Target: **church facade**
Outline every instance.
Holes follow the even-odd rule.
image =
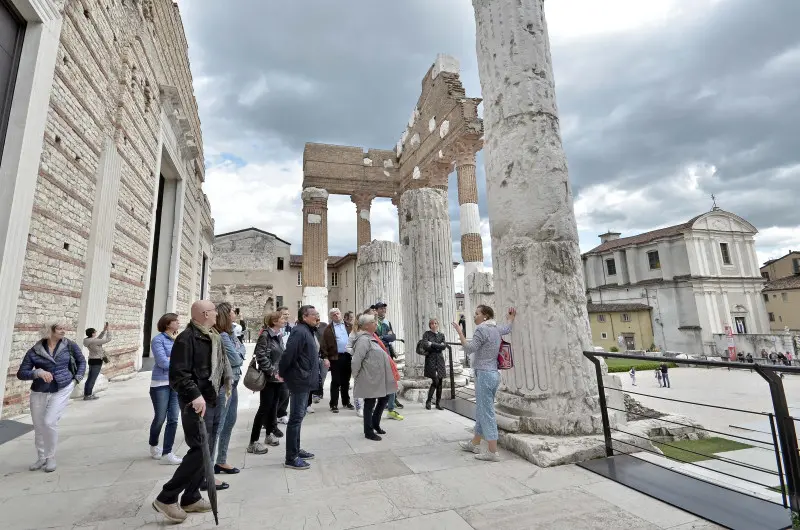
[[[0,271],[0,386],[3,396],[2,414],[5,418],[27,410],[28,382],[18,381],[15,376],[20,359],[38,338],[43,323],[56,320],[68,325],[68,338],[82,342],[84,329],[109,323],[114,339],[105,347],[111,362],[102,369],[109,379],[139,369],[159,317],[165,312],[177,312],[185,325],[192,300],[207,296],[212,254],[213,226],[209,202],[203,192],[204,170],[201,131],[183,27],[177,4],[171,0],[144,0],[101,2],[94,0],[0,0],[0,26],[12,29],[13,39],[4,34],[0,49],[9,61],[0,60],[0,77],[0,244],[2,263]]]

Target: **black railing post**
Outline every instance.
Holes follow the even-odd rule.
[[[601,416],[603,427],[603,432],[605,441],[606,455],[609,457],[613,456],[613,449],[610,423],[609,419],[604,386],[601,365],[599,359],[594,355],[589,352],[583,352],[586,357],[595,365],[595,370],[599,394],[599,402],[601,409]]]
[[[453,357],[452,348],[449,344],[445,344],[448,351],[449,365],[450,377],[451,399],[456,400],[455,385],[454,376]]]
[[[800,510],[800,500],[798,496],[798,488],[800,484],[800,455],[798,448],[797,436],[793,419],[790,415],[781,378],[772,368],[765,368],[759,365],[755,365],[755,369],[768,383],[772,399],[775,419],[783,464],[783,469],[785,473],[787,494],[791,511],[796,515]]]
[[[784,478],[783,468],[781,460],[780,446],[779,446],[777,437],[774,417],[774,413],[770,413],[769,416],[772,438],[780,484],[781,491],[784,508],[788,508],[787,495]]]

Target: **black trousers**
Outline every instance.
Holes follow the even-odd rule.
[[[262,428],[266,428],[268,434],[272,433],[277,426],[277,413],[280,399],[281,387],[286,386],[281,383],[267,383],[264,388],[260,392],[260,403],[254,419],[251,433],[250,444],[259,440]]]
[[[290,394],[286,384],[281,384],[280,386],[279,403],[277,413],[277,417],[288,417],[288,412],[289,398]]]
[[[441,400],[443,384],[443,378],[436,378],[431,380],[432,382],[428,392],[427,403],[431,403],[435,390],[436,396],[436,403],[439,404]]]
[[[388,395],[380,398],[365,398],[363,410],[364,434],[368,436],[374,434],[376,430],[380,429],[380,422],[388,401]]]
[[[331,374],[330,395],[330,407],[338,407],[339,401],[339,395],[341,391],[342,406],[346,406],[351,404],[349,392],[349,387],[351,375],[351,355],[347,353],[340,353],[338,359],[331,362],[330,370]]]
[[[87,363],[88,365],[88,373],[85,384],[84,391],[84,396],[88,396],[92,395],[94,386],[99,375],[101,371],[102,365],[103,363],[101,359],[89,359]]]
[[[175,504],[183,491],[180,501],[181,506],[187,506],[201,499],[199,488],[205,476],[200,435],[200,425],[198,416],[191,407],[187,407],[187,402],[179,401],[182,413],[181,418],[185,441],[189,449],[170,481],[163,486],[162,491],[156,499],[164,504]],[[210,451],[213,460],[215,442],[214,437],[220,417],[221,407],[212,407],[207,405],[205,417],[206,428]]]

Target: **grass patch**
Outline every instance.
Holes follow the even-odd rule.
[[[609,373],[615,373],[628,372],[633,367],[635,367],[637,371],[653,371],[661,366],[661,362],[633,359],[625,359],[607,358],[606,361]],[[678,366],[674,363],[667,363],[668,368],[675,368]]]
[[[712,437],[699,440],[684,440],[669,442],[669,444],[654,443],[654,445],[663,451],[664,455],[672,459],[688,463],[709,460],[710,458],[693,453],[701,453],[709,455],[730,451],[752,448],[752,446],[720,437]],[[693,452],[684,451],[683,448]]]

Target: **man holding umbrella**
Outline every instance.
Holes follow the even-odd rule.
[[[216,321],[215,305],[209,301],[202,300],[194,303],[191,308],[191,321],[175,340],[171,354],[169,379],[171,388],[177,392],[182,414],[182,424],[186,441],[189,449],[170,481],[165,484],[152,507],[173,522],[183,522],[189,513],[199,513],[212,511],[212,504],[202,498],[199,490],[209,463],[204,464],[203,445],[208,453],[207,440],[211,438],[214,424],[219,418],[217,407],[217,397],[222,386],[231,387],[231,370],[219,335],[212,327]],[[208,432],[200,432],[204,426]]]

